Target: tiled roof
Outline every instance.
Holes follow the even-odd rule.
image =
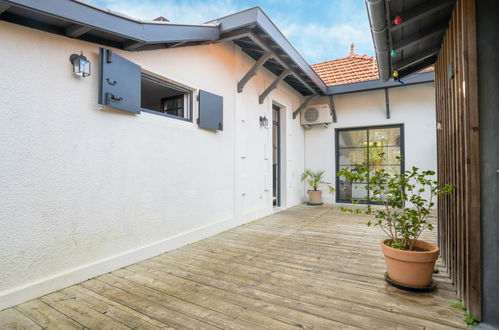
[[[354,54],[354,43],[350,47],[350,51],[349,56],[328,61],[317,63],[311,65],[314,70],[324,82],[327,86],[347,84],[352,83],[379,79],[378,73],[378,69],[375,57],[373,56]],[[421,71],[424,72],[433,70],[433,66]]]

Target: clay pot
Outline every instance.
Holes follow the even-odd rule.
[[[321,205],[323,204],[322,199],[322,191],[320,190],[309,190],[308,193],[309,199],[307,204],[310,205]]]
[[[381,248],[384,255],[387,268],[388,275],[390,279],[400,284],[413,287],[426,287],[431,284],[434,267],[439,254],[439,248],[429,243],[420,240],[416,241],[415,247],[426,250],[424,251],[412,251],[396,249],[384,244],[391,241],[391,239],[387,239],[381,242]]]

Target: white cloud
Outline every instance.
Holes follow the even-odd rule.
[[[284,33],[290,39],[294,41],[294,45],[309,61],[314,62],[340,57],[347,56],[352,42],[355,44],[355,53],[364,53],[366,49],[371,50],[371,37],[367,26],[355,26],[347,24],[343,24],[335,26],[328,26],[313,24],[302,26],[288,27]]]

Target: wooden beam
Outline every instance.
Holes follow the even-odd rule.
[[[393,44],[393,48],[398,51],[402,50],[417,43],[420,43],[433,37],[440,34],[443,35],[447,28],[447,24],[438,24],[422,31],[414,33],[409,36],[404,38],[398,42]]]
[[[183,41],[175,43],[170,46],[167,47],[169,48],[175,48],[183,45],[188,42],[186,41]]]
[[[385,95],[385,105],[386,115],[386,119],[390,119],[390,107],[389,96],[389,92],[388,88],[386,88],[384,89]]]
[[[11,6],[7,4],[0,4],[0,14],[1,14],[9,9]]]
[[[69,37],[76,38],[92,30],[92,28],[91,27],[77,24],[74,24],[65,29],[65,35]]]
[[[135,41],[131,40],[133,41],[128,41],[124,43],[123,48],[128,51],[136,50],[137,49],[141,47],[147,43],[145,42],[139,41]]]
[[[430,57],[412,66],[408,67],[405,69],[398,71],[399,75],[399,77],[398,75],[399,80],[411,74],[413,74],[433,65],[436,61],[437,57],[436,55],[431,57]]]
[[[432,48],[424,51],[409,58],[403,60],[397,63],[395,63],[396,70],[399,71],[415,64],[422,61],[437,55],[440,50],[440,48]]]
[[[295,119],[298,114],[304,109],[306,108],[308,104],[314,97],[318,96],[318,94],[311,94],[313,95],[309,95],[299,107],[293,113],[293,119]]]
[[[425,17],[432,14],[437,11],[450,6],[454,4],[456,0],[429,0],[413,8],[400,15],[404,21],[402,23],[397,25],[393,24],[394,17],[391,18],[391,22],[390,29],[391,32],[396,31]]]
[[[247,36],[250,38],[261,48],[267,51],[272,51],[270,46],[261,38],[253,33],[251,33]],[[283,59],[281,55],[274,54],[276,55],[273,58],[275,61],[285,68],[290,68],[292,67],[299,68],[296,64],[292,63],[288,63],[284,60]],[[298,75],[294,75],[294,77],[302,83],[307,89],[314,94],[318,91],[314,89],[300,77]]]
[[[256,75],[259,70],[263,65],[273,54],[272,52],[265,52],[252,67],[243,77],[238,83],[237,86],[237,92],[240,93],[242,92],[245,85],[254,75]]]
[[[292,72],[290,69],[286,69],[271,83],[259,97],[259,104],[263,104],[263,103],[265,99],[270,93],[273,90],[277,87],[280,82],[289,75],[293,73]]]
[[[336,112],[335,105],[333,98],[333,95],[328,95],[328,100],[332,117],[334,123],[338,122],[337,121],[337,116]]]

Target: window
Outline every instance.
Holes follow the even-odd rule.
[[[192,91],[183,88],[170,83],[145,74],[143,73],[141,77],[141,107],[143,111],[160,114],[170,117],[191,121],[192,115]]]
[[[135,114],[139,114],[143,111],[157,114],[168,117],[192,122],[193,112],[193,95],[192,91],[144,73],[140,66],[114,53],[110,49],[99,48],[99,85],[98,102],[103,105]],[[223,97],[200,89],[198,95],[198,114],[197,123],[200,128],[216,131],[223,131]]]
[[[403,156],[404,151],[403,138],[403,125],[361,128],[345,129],[336,129],[336,173],[345,168],[349,168],[354,171],[358,165],[363,165],[368,167],[371,171],[383,169],[391,174],[403,173],[404,169]],[[366,183],[348,181],[343,177],[336,177],[336,197],[338,202],[350,202],[354,200],[366,201],[369,196],[369,192],[365,189]],[[397,159],[396,156],[402,156],[402,163]]]

